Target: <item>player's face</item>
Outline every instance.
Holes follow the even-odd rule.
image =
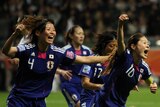
[[[141,37],[136,46],[134,50],[135,50],[135,52],[139,58],[146,59],[148,55],[148,51],[150,50],[149,42],[146,37]]]
[[[105,48],[106,55],[109,55],[116,47],[117,49],[117,40],[113,40],[107,44]]]
[[[45,30],[41,33],[40,38],[39,38],[42,43],[47,44],[52,44],[54,40],[56,35],[56,31],[54,25],[52,23],[48,22],[47,22]]]
[[[77,27],[76,29],[75,27],[75,31],[72,37],[72,42],[73,44],[82,45],[84,41],[84,36],[85,38],[84,33],[84,32],[82,28],[81,27]]]

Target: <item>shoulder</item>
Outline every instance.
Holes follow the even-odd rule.
[[[94,53],[92,51],[88,46],[82,45],[82,49],[89,51],[90,54]]]
[[[73,47],[69,44],[68,44],[63,47],[62,48],[66,50],[70,49],[71,48]]]
[[[84,49],[91,50],[88,46],[84,45],[82,45],[83,50]]]
[[[63,48],[58,47],[54,45],[51,45],[50,48],[52,51],[64,54],[65,53],[65,49]]]
[[[17,47],[20,52],[23,51],[31,49],[35,47],[37,45],[30,43],[28,44],[21,44],[17,46]]]
[[[150,75],[151,73],[151,71],[149,66],[143,59],[141,62],[143,69],[149,73]]]
[[[143,60],[142,59],[142,63],[141,61],[142,66],[146,68],[146,69],[150,69],[148,64]]]

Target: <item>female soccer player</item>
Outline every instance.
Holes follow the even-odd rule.
[[[63,94],[67,102],[69,107],[80,107],[80,94],[83,88],[82,87],[81,82],[81,78],[79,74],[79,72],[83,64],[72,64],[68,66],[60,66],[61,70],[65,70],[70,71],[71,75],[72,73],[72,78],[68,80],[67,81],[64,77],[60,76],[61,83],[60,87]],[[64,50],[71,51],[77,55],[82,56],[88,56],[92,54],[92,52],[88,46],[83,45],[84,39],[85,37],[84,32],[81,26],[77,25],[76,25],[71,28],[70,29],[67,33],[66,38],[67,45],[62,48],[66,49]]]
[[[15,83],[8,97],[7,101],[8,107],[46,107],[45,99],[49,94],[51,92],[53,79],[57,68],[60,64],[65,65],[70,64],[73,62],[85,63],[89,63],[102,62],[107,60],[109,56],[97,57],[92,57],[94,56],[89,57],[81,56],[76,55],[69,51],[66,51],[53,45],[54,40],[56,35],[56,31],[54,26],[54,22],[52,20],[37,16],[32,16],[25,19],[20,23],[22,24],[18,24],[15,30],[5,43],[2,49],[2,52],[6,55],[10,57],[15,57],[19,58],[19,64],[18,71],[16,77]],[[32,28],[30,36],[32,36],[32,38],[31,43],[18,45],[17,47],[12,47],[12,43],[20,36],[28,34],[28,29],[29,31],[31,27]]]
[[[150,90],[152,93],[156,93],[157,88],[157,84],[153,82],[153,81],[149,67],[145,61],[143,60],[147,58],[147,57],[149,49],[150,49],[149,44],[147,39],[144,34],[138,33],[137,33],[131,36],[128,41],[128,46],[129,47],[125,48],[124,38],[124,34],[123,30],[124,22],[129,19],[129,18],[127,14],[121,14],[119,18],[118,33],[117,37],[118,45],[117,51],[114,57],[114,62],[111,70],[105,81],[105,83],[103,87],[94,99],[94,107],[125,107],[126,102],[130,92],[138,83],[141,80],[145,80],[148,85],[150,86]]]
[[[107,66],[109,62],[107,62],[103,64],[99,63],[89,65],[85,65],[83,66],[81,72],[80,70],[80,74],[82,77],[82,83],[83,89],[81,93],[80,99],[81,107],[91,107],[91,101],[94,97],[97,91],[101,88],[102,88],[103,84],[103,72]],[[93,51],[96,56],[99,55],[99,56],[108,55],[112,53],[112,51],[116,49],[117,45],[116,36],[117,38],[117,33],[113,31],[107,31],[100,34],[98,35],[98,39],[96,44],[95,45],[93,49]]]

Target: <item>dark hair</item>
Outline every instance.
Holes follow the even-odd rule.
[[[36,28],[38,23],[42,21],[44,18],[45,17],[39,16],[25,15],[24,16],[19,18],[17,22],[19,23],[17,24],[24,24],[27,30],[28,29],[32,29],[32,30]]]
[[[71,43],[72,41],[72,39],[70,37],[71,35],[72,37],[75,32],[75,29],[79,27],[81,28],[82,27],[78,25],[74,25],[73,27],[69,29],[65,37],[66,43]]]
[[[140,39],[141,37],[145,37],[146,36],[141,33],[137,33],[133,35],[129,38],[127,48],[132,51],[131,47],[131,43],[132,44],[136,45]]]
[[[132,51],[131,45],[133,44],[136,45],[140,39],[141,37],[145,37],[146,36],[141,33],[137,33],[133,35],[129,38],[127,48]],[[110,62],[108,66],[104,72],[103,73],[104,75],[109,73],[111,70],[115,61],[115,57],[116,51],[114,51],[113,50],[112,55],[110,58]]]
[[[102,55],[105,50],[106,45],[112,41],[112,40],[116,40],[117,38],[117,32],[115,31],[106,31],[101,34],[98,34],[98,39],[95,45],[92,50],[94,50],[92,51],[96,54]]]
[[[33,38],[32,37],[32,42],[37,42],[37,37],[35,33],[36,31],[43,32],[45,29],[47,22],[49,22],[53,24],[54,24],[54,21],[51,19],[43,18],[45,19],[39,20],[36,21],[34,29],[32,31],[31,35]]]

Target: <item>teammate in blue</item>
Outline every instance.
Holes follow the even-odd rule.
[[[150,90],[152,93],[156,93],[157,88],[157,84],[153,82],[153,80],[151,76],[151,72],[148,65],[148,64],[143,60],[147,58],[148,52],[150,48],[149,43],[147,39],[144,34],[138,33],[137,33],[131,36],[128,41],[128,45],[126,49],[125,47],[124,38],[123,26],[124,28],[124,22],[129,19],[128,15],[126,14],[121,14],[119,17],[119,21],[117,38],[118,46],[117,51],[114,57],[113,58],[114,62],[112,66],[111,70],[105,81],[103,88],[100,91],[95,97],[93,107],[125,107],[126,102],[130,92],[138,83],[141,80],[145,80],[148,85],[150,86]]]
[[[31,25],[29,31],[28,29],[28,33],[27,31],[25,35],[24,34],[22,38],[19,38],[20,40],[18,44],[18,45],[23,44],[25,44],[31,42],[32,38],[32,36],[30,36],[32,29],[34,29],[35,26],[33,24],[35,23],[33,22],[34,23],[29,25]],[[69,71],[60,70],[56,70],[56,74],[62,75],[65,79],[70,79],[72,75]],[[9,63],[15,66],[18,66],[19,64],[19,59],[17,58],[12,58],[14,59],[11,58],[7,60],[9,61]],[[21,23],[22,21],[28,17],[32,17],[29,15],[25,15],[23,16],[18,18],[17,23],[17,25]],[[34,21],[33,19],[32,21]]]
[[[98,63],[97,64],[83,65],[82,69],[79,74],[82,76],[82,83],[83,89],[81,93],[80,99],[81,107],[91,107],[91,101],[94,97],[94,96],[98,90],[102,88],[103,84],[103,72],[107,66],[109,62],[105,62],[104,64]],[[117,33],[114,31],[106,31],[98,35],[98,39],[96,44],[95,45],[93,49],[94,54],[99,56],[108,55],[112,54],[112,52],[117,46],[117,40],[116,42]]]
[[[46,107],[45,99],[49,94],[51,92],[53,79],[57,68],[59,64],[63,64],[65,65],[73,63],[71,62],[87,63],[91,63],[107,61],[109,56],[98,57],[88,56],[88,57],[76,55],[69,51],[64,51],[66,50],[56,47],[53,43],[53,42],[56,36],[56,32],[53,21],[39,16],[31,16],[29,17],[24,19],[21,23],[16,26],[15,30],[5,43],[2,49],[2,52],[6,55],[10,57],[14,57],[19,58],[19,64],[17,73],[15,83],[8,97],[7,102],[8,107]],[[15,47],[12,46],[12,43],[18,38],[23,35],[26,35],[31,28],[31,33],[32,39],[30,43],[24,44],[19,45]]]
[[[60,87],[63,94],[67,102],[69,107],[80,107],[80,94],[83,88],[81,84],[81,78],[79,74],[79,72],[83,64],[72,64],[68,66],[60,66],[61,70],[65,70],[70,71],[71,75],[72,73],[72,78],[68,80],[67,81],[64,77],[60,76],[61,83]],[[82,27],[78,25],[74,25],[73,27],[68,30],[66,37],[66,41],[67,45],[63,47],[65,50],[70,51],[76,54],[77,55],[84,56],[88,56],[92,54],[92,52],[90,48],[84,45],[83,44],[85,36]]]

